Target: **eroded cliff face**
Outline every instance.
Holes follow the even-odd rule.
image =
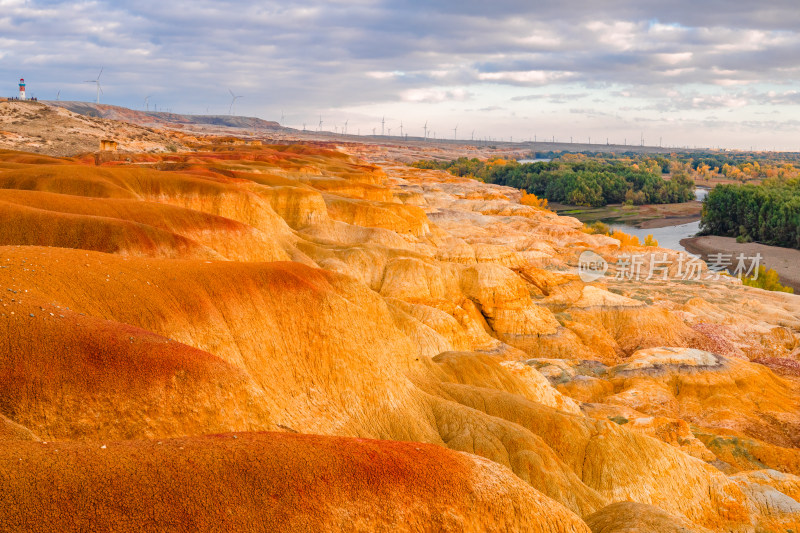
[[[180,496],[202,511],[192,524],[202,529],[217,521],[235,526],[248,517],[285,529],[388,528],[463,530],[616,531],[649,526],[655,531],[768,531],[800,528],[800,474],[797,357],[800,353],[800,297],[743,287],[734,280],[626,280],[610,275],[589,284],[576,271],[580,253],[591,248],[613,265],[621,255],[654,250],[625,247],[610,237],[585,234],[576,220],[519,204],[517,190],[388,163],[368,164],[331,147],[261,146],[208,142],[185,154],[132,155],[129,162],[97,166],[86,160],[37,159],[17,152],[0,152],[0,387],[0,476],[13,482],[0,498],[0,513],[40,531],[79,527],[89,517],[77,511],[60,524],[42,522],[42,515],[88,497],[102,527],[129,529],[161,521],[174,529],[181,522],[162,497],[168,483],[205,484]],[[113,483],[129,490],[82,492],[80,487]],[[219,494],[215,509],[200,503]],[[75,473],[90,463],[94,473]],[[173,481],[158,481],[161,470]]]

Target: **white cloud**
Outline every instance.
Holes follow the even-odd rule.
[[[399,73],[395,72],[390,72],[372,71],[365,73],[367,77],[380,80],[385,80],[392,79],[398,77]]]
[[[539,71],[520,71],[488,72],[478,74],[478,80],[489,81],[509,82],[522,83],[528,85],[544,85],[557,82],[569,77],[572,74],[564,72],[537,70]]]
[[[691,60],[693,56],[693,52],[675,52],[671,53],[657,53],[653,56],[664,63],[671,65],[675,65],[686,62]]]
[[[403,101],[414,103],[440,103],[450,101],[464,101],[469,100],[471,96],[469,92],[464,89],[459,88],[453,89],[421,88],[408,90],[402,93],[401,97]]]
[[[509,131],[516,126],[495,117],[529,113],[569,114],[567,93],[586,95],[580,106],[595,101],[620,109],[620,128],[638,110],[677,112],[733,108],[744,117],[754,107],[780,106],[786,121],[799,118],[788,102],[797,103],[800,75],[800,13],[794,0],[776,0],[766,5],[727,0],[723,10],[690,0],[656,4],[631,0],[615,0],[600,7],[587,0],[530,3],[513,0],[486,2],[399,0],[312,0],[247,2],[234,0],[94,0],[90,1],[0,0],[0,81],[7,94],[22,74],[41,98],[53,97],[62,88],[62,98],[91,99],[92,86],[81,84],[105,65],[105,102],[137,106],[147,94],[162,105],[189,112],[223,112],[228,87],[246,95],[238,107],[243,112],[266,115],[288,108],[309,121],[321,112],[397,102],[399,115],[428,114],[435,105],[451,114],[467,101],[472,110],[500,108],[482,115],[492,127]],[[700,129],[691,135],[717,135]]]
[[[625,51],[633,49],[639,40],[642,28],[645,24],[626,21],[592,21],[585,25],[586,29],[594,34],[599,42],[617,51]]]

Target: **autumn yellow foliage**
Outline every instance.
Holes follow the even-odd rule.
[[[609,235],[611,231],[610,226],[600,221],[596,221],[591,224],[584,224],[582,230],[584,233],[593,234]]]
[[[520,200],[521,204],[538,208],[544,209],[548,209],[548,200],[545,198],[540,199],[534,194],[528,194],[523,188],[522,192],[522,196]]]
[[[772,291],[794,293],[793,288],[785,286],[780,283],[779,277],[776,271],[772,269],[768,269],[762,265],[758,267],[758,276],[744,277],[742,281],[746,285]]]
[[[630,235],[618,230],[612,230],[609,225],[599,221],[589,224],[584,224],[582,231],[589,234],[594,234],[607,235],[620,241],[620,246],[646,246],[659,247],[658,241],[654,238],[652,234],[647,235],[643,245],[637,236]]]
[[[638,236],[633,236],[618,230],[614,230],[610,235],[611,237],[620,241],[620,247],[631,246],[641,246]]]

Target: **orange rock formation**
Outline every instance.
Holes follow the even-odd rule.
[[[800,346],[800,297],[744,287],[735,280],[636,281],[608,278],[586,285],[577,276],[578,254],[589,246],[612,262],[628,249],[612,238],[584,234],[578,221],[519,203],[520,192],[432,171],[366,163],[332,147],[211,143],[175,155],[132,154],[129,161],[96,165],[93,159],[56,159],[13,152],[0,152],[0,325],[0,460],[4,484],[0,513],[16,528],[44,530],[81,529],[91,520],[100,529],[150,528],[172,530],[240,527],[255,520],[277,529],[608,531],[745,531],[794,529],[800,516],[798,378],[789,371]]]

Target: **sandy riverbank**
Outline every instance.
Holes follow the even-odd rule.
[[[684,239],[679,242],[691,253],[700,255],[705,259],[710,254],[720,253],[733,254],[734,260],[739,253],[743,253],[747,256],[755,256],[758,252],[763,257],[762,262],[767,268],[775,270],[778,274],[782,283],[793,288],[796,294],[800,294],[800,250],[771,246],[755,243],[737,243],[735,237],[703,236]]]
[[[550,203],[550,209],[561,215],[572,216],[586,223],[591,223],[599,220],[607,223],[622,224],[647,229],[652,229],[684,224],[700,220],[702,207],[702,201],[692,201],[675,204],[656,204],[639,206],[615,204],[597,208],[593,208],[554,203]]]
[[[691,215],[689,216],[675,216],[656,219],[646,220],[638,224],[638,227],[642,229],[655,229],[686,224],[698,221],[702,218],[698,215]]]

